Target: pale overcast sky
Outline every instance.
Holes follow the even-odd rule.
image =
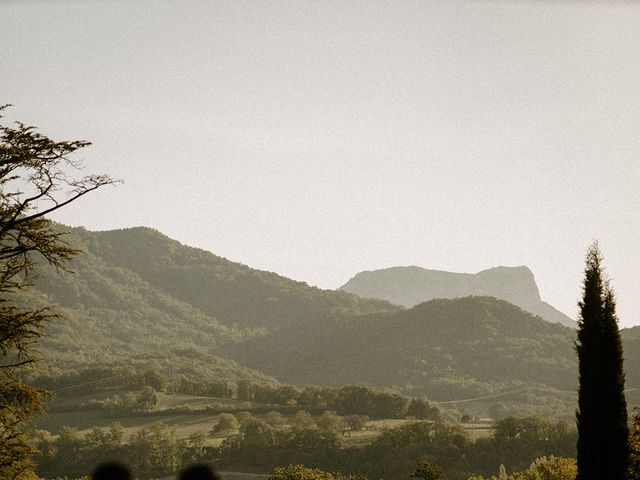
[[[117,188],[105,188],[54,217],[60,222],[99,230],[141,225],[153,227],[176,239],[257,268],[269,270],[325,288],[337,288],[357,272],[402,264],[469,273],[497,265],[527,265],[534,272],[544,299],[575,318],[586,247],[598,238],[618,299],[618,312],[623,325],[640,324],[640,3],[617,1],[203,1],[5,1],[0,2],[0,103],[14,103],[8,117],[38,126],[42,132],[57,139],[89,139],[95,144],[83,152],[88,172],[106,172],[126,182]]]

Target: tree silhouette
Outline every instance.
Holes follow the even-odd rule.
[[[579,392],[577,416],[578,436],[577,455],[578,473],[577,480],[609,479],[614,480],[626,479],[628,460],[628,433],[626,403],[624,395],[624,381],[622,347],[615,310],[615,303],[613,291],[603,276],[601,264],[602,257],[597,244],[593,244],[587,251],[583,293],[583,297],[579,304],[580,312],[576,346],[579,362]]]
[[[43,324],[57,317],[47,308],[29,310],[21,307],[16,301],[16,294],[30,286],[35,278],[37,263],[47,263],[56,268],[62,268],[78,252],[63,241],[64,233],[44,217],[104,185],[114,183],[107,175],[91,175],[76,179],[69,173],[81,167],[80,163],[68,157],[71,153],[90,144],[84,141],[56,142],[36,132],[33,127],[18,122],[11,126],[0,124],[0,478],[13,478],[29,469],[28,459],[32,451],[24,436],[25,425],[43,406],[42,402],[45,392],[33,388],[23,383],[20,377],[21,370],[35,361],[33,347],[42,333]],[[5,109],[6,105],[0,107],[0,120]]]

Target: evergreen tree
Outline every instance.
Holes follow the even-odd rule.
[[[31,286],[39,264],[48,264],[60,270],[78,252],[64,241],[64,234],[45,217],[90,192],[114,181],[106,175],[91,175],[77,179],[70,174],[82,164],[68,157],[73,152],[90,144],[84,141],[56,142],[36,132],[34,128],[18,122],[14,126],[0,125],[0,478],[16,478],[30,469],[29,458],[33,451],[24,433],[28,423],[43,407],[44,392],[22,382],[23,371],[36,360],[32,349],[43,332],[44,324],[58,317],[48,309],[26,309],[16,301],[16,295]],[[5,109],[6,105],[0,107],[0,120]]]
[[[579,304],[580,310],[576,347],[579,361],[579,378],[580,382],[577,414],[578,438],[578,473],[577,480],[626,480],[628,458],[628,432],[624,382],[622,347],[615,310],[614,295],[607,281],[603,279],[601,264],[602,259],[598,246],[594,243],[587,252],[582,300]]]
[[[631,430],[629,438],[630,448],[629,475],[629,479],[640,479],[640,411],[637,406],[631,424]]]

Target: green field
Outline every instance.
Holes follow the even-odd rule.
[[[50,402],[49,412],[41,416],[34,428],[47,430],[56,436],[65,426],[77,429],[81,434],[85,434],[95,427],[107,428],[116,421],[124,428],[125,440],[138,431],[159,422],[163,423],[174,429],[179,437],[185,438],[195,433],[203,433],[206,439],[206,446],[218,447],[224,439],[237,432],[227,432],[221,436],[210,433],[218,421],[218,415],[205,410],[213,405],[224,410],[235,412],[242,410],[250,411],[257,408],[264,412],[265,405],[240,401],[199,396],[162,394],[158,405],[150,412],[113,417],[98,409],[89,409],[85,406],[92,400],[101,400],[109,396],[126,392],[111,392],[107,394],[91,394],[69,397],[60,397]],[[371,444],[384,428],[394,428],[416,420],[396,419],[375,419],[367,422],[363,430],[355,432],[344,432],[342,437],[345,444],[354,446]],[[492,425],[485,423],[462,424],[472,440],[489,436],[493,433]],[[283,415],[285,422],[283,428],[290,427],[293,415]],[[265,414],[255,414],[256,418],[263,419]]]

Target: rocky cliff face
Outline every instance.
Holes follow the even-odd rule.
[[[542,301],[532,272],[526,266],[512,267],[496,267],[473,274],[430,270],[414,266],[360,272],[340,288],[363,297],[387,300],[408,307],[436,298],[453,298],[469,296],[492,296],[512,303],[551,322],[574,327],[575,322],[552,306]]]

